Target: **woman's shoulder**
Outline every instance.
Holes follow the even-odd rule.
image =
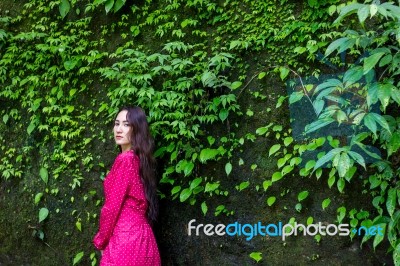
[[[132,162],[140,159],[138,157],[133,150],[129,150],[127,151],[119,153],[115,160],[117,162]]]

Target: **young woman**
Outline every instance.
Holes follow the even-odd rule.
[[[151,226],[156,217],[158,209],[156,193],[156,181],[154,171],[154,160],[152,156],[153,144],[145,114],[140,107],[127,107],[120,110],[115,120],[114,129],[114,137],[116,144],[120,146],[121,153],[117,157],[109,173],[104,180],[104,186],[105,202],[101,210],[99,230],[93,240],[95,247],[102,252],[101,266],[111,265],[124,266],[131,266],[160,265],[160,258],[157,244]]]

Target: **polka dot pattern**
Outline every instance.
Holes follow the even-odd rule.
[[[144,188],[139,175],[140,162],[138,156],[131,150],[122,153],[118,155],[109,173],[104,181],[104,186],[105,202],[101,210],[100,217],[99,231],[94,237],[93,242],[96,248],[103,251],[103,255],[100,262],[100,266],[109,266],[113,265],[124,266],[145,266],[149,265],[154,266],[161,265],[159,253],[157,245],[152,229],[148,223],[146,217],[146,211],[148,207],[144,191]]]

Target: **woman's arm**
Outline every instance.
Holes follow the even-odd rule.
[[[118,219],[120,211],[122,206],[130,184],[134,175],[138,173],[139,169],[134,164],[131,154],[120,154],[116,159],[113,167],[113,171],[107,177],[109,183],[105,189],[106,195],[105,202],[101,210],[99,230],[93,240],[94,245],[97,249],[102,250],[106,247],[112,234],[115,225]],[[138,157],[134,156],[135,160]]]

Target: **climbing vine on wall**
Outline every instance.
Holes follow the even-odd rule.
[[[168,191],[160,195],[200,207],[205,216],[207,213],[232,215],[235,210],[227,209],[223,203],[211,210],[207,200],[211,197],[226,198],[233,191],[243,191],[250,188],[267,190],[276,182],[297,170],[305,177],[314,171],[318,179],[323,175],[322,163],[340,154],[328,176],[330,188],[336,183],[340,192],[344,192],[345,180],[350,182],[355,168],[354,161],[364,167],[360,158],[341,147],[334,138],[318,138],[306,144],[296,144],[287,125],[274,121],[253,132],[238,133],[238,121],[255,113],[240,100],[245,94],[260,100],[268,99],[268,87],[262,82],[266,79],[285,78],[291,73],[318,75],[322,71],[309,65],[304,59],[317,63],[321,51],[349,50],[353,54],[361,53],[355,45],[361,36],[351,32],[332,32],[332,19],[329,15],[343,10],[341,18],[357,9],[339,4],[336,0],[295,2],[286,0],[277,1],[221,1],[195,0],[143,1],[139,4],[124,1],[30,0],[25,2],[20,15],[0,17],[0,69],[1,126],[0,173],[5,180],[20,179],[29,175],[35,177],[35,182],[26,188],[39,217],[39,224],[33,233],[45,242],[47,236],[42,224],[68,213],[69,226],[67,235],[83,233],[88,228],[93,228],[97,221],[97,213],[91,210],[98,209],[101,199],[96,190],[87,185],[102,179],[107,172],[105,151],[97,148],[111,142],[107,127],[120,107],[129,104],[141,105],[147,112],[157,144],[156,156],[163,164],[160,183],[167,185]],[[222,180],[229,177],[238,165],[233,160],[235,152],[259,137],[271,138],[277,142],[268,149],[269,156],[278,156],[278,172],[258,185],[243,180],[233,187],[224,187]],[[389,204],[388,216],[381,213],[377,220],[360,219],[365,223],[385,220],[391,233],[390,240],[394,249],[398,250],[398,215],[395,192],[396,186],[390,177],[382,177],[389,166],[382,161],[377,166],[380,172],[369,179],[383,187],[373,204],[379,211],[383,204]],[[363,68],[351,68],[352,76],[373,68],[381,59],[379,67],[391,66],[385,85],[387,94],[376,94],[384,108],[397,99],[394,90],[396,75],[396,56],[393,50],[376,50],[382,39],[368,31],[369,45],[374,47]],[[398,149],[395,138],[396,118],[384,120],[374,115],[366,125],[374,137],[394,155]],[[317,149],[326,142],[339,152],[322,155],[300,167],[304,151]],[[224,175],[205,176],[201,168],[214,160],[222,162]],[[69,251],[68,260],[76,264],[86,255],[77,244]],[[295,209],[301,212],[303,200],[312,193],[300,191]],[[329,114],[343,122],[348,116],[338,110]],[[382,6],[376,5],[377,11],[370,5],[370,17],[383,12]],[[2,136],[19,131],[19,137],[10,141]],[[268,206],[272,206],[278,198],[269,195],[266,200]],[[373,126],[377,124],[385,126],[378,136]],[[89,259],[94,266],[98,261],[92,250]],[[350,163],[346,169],[341,168],[340,159]],[[258,91],[250,90],[253,83],[262,88]],[[286,98],[284,94],[278,100],[277,109]],[[329,40],[340,35],[342,42]],[[256,164],[247,166],[253,171],[257,168]],[[95,177],[90,173],[94,171],[102,175]],[[330,201],[323,201],[324,210]],[[396,12],[388,9],[386,16]],[[387,33],[386,37],[392,36],[396,31]],[[295,96],[290,96],[289,101],[294,102]],[[319,105],[314,107],[323,114]]]
[[[345,192],[346,183],[353,182],[354,178],[367,170],[367,177],[364,181],[365,188],[372,199],[371,205],[377,210],[373,215],[363,210],[349,210],[350,225],[354,228],[360,224],[366,227],[377,226],[383,231],[379,234],[363,236],[362,244],[373,237],[373,247],[375,248],[386,239],[390,244],[389,250],[393,252],[393,260],[396,266],[400,264],[400,199],[398,153],[400,146],[400,138],[398,110],[400,104],[399,73],[399,52],[400,36],[399,31],[400,7],[390,2],[382,3],[368,1],[364,4],[354,3],[332,8],[339,15],[335,23],[343,23],[345,19],[357,15],[359,25],[353,29],[332,32],[323,37],[332,40],[325,51],[325,57],[346,52],[351,55],[362,56],[359,62],[350,61],[345,64],[346,72],[335,77],[326,78],[318,83],[311,84],[305,83],[290,95],[289,102],[293,104],[306,98],[314,114],[315,119],[305,127],[305,134],[311,134],[324,129],[333,124],[348,132],[349,139],[341,141],[330,136],[317,139],[314,145],[304,147],[298,146],[294,150],[300,152],[317,149],[328,139],[330,148],[319,150],[318,157],[308,161],[300,171],[301,175],[314,175],[319,179],[323,172],[323,166],[328,167],[329,175],[327,182],[330,188],[335,185],[341,194]],[[275,175],[281,178],[285,173],[284,169],[300,162],[299,156],[289,161],[290,156],[283,156],[277,166],[284,168]],[[337,209],[342,221],[347,210],[344,205]],[[375,29],[367,31],[367,25],[377,25]],[[356,234],[352,231],[351,238]],[[330,126],[330,132],[335,128]],[[276,148],[273,153],[280,149]]]

